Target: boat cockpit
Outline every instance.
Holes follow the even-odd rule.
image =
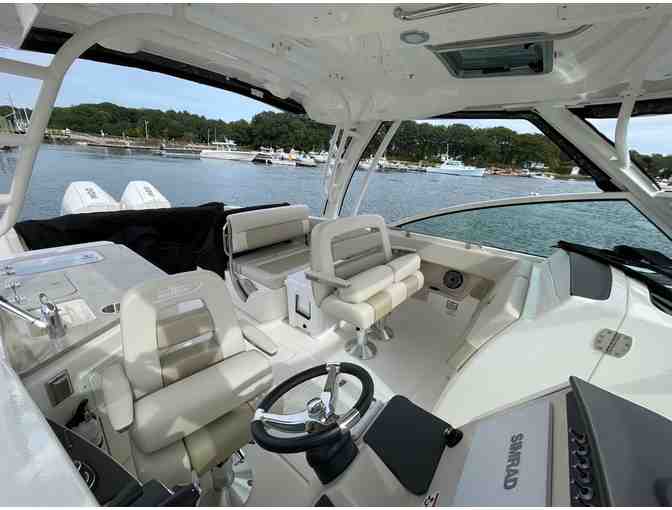
[[[661,252],[628,246],[599,249],[559,240],[547,258],[436,235],[407,226],[462,211],[497,211],[509,205],[625,202],[641,213],[667,242],[672,231],[669,197],[629,159],[627,128],[637,102],[664,97],[668,79],[653,73],[665,59],[671,10],[665,6],[612,6],[608,16],[594,5],[506,6],[451,4],[436,6],[255,6],[11,5],[0,6],[0,40],[15,47],[57,52],[49,67],[0,58],[0,71],[41,79],[44,83],[27,134],[0,134],[0,142],[22,146],[10,191],[0,196],[5,209],[0,220],[0,427],[8,437],[0,446],[6,504],[42,506],[546,506],[669,505],[672,462],[658,453],[672,434],[668,332],[672,325],[672,260]],[[324,168],[324,208],[318,216],[305,204],[276,203],[175,207],[144,180],[129,186],[124,210],[116,210],[95,183],[81,182],[68,190],[60,218],[18,222],[38,150],[66,70],[86,50],[90,58],[152,68],[239,92],[335,126]],[[358,213],[371,178],[403,119],[459,112],[477,117],[493,110],[535,116],[587,167],[602,192],[495,200],[388,222],[379,214]],[[619,99],[615,146],[590,130],[569,108],[614,103]],[[359,161],[371,155],[351,216],[342,213],[347,191]],[[482,68],[470,50],[496,47],[499,60]],[[442,22],[458,19],[447,32]]]

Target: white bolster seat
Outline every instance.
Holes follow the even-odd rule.
[[[136,445],[145,453],[152,453],[174,442],[185,438],[248,401],[270,386],[272,379],[271,368],[266,359],[258,351],[248,351],[230,357],[187,378],[180,384],[172,384],[138,400],[135,405],[133,425],[130,429],[131,436]]]
[[[418,271],[400,282],[394,283],[360,303],[350,303],[343,300],[335,293],[324,299],[321,306],[329,314],[362,329],[366,329],[389,314],[391,311],[413,295],[424,286],[424,276],[422,272]]]
[[[311,234],[311,269],[317,276],[312,283],[313,293],[316,302],[325,313],[365,330],[386,316],[394,309],[421,289],[424,285],[424,277],[420,269],[421,257],[416,254],[405,254],[394,258],[384,219],[377,215],[362,215],[335,219],[315,225]],[[348,239],[351,247],[359,246],[359,251],[353,248],[347,254],[334,250],[334,243]],[[339,288],[329,283],[328,277],[338,277],[348,284]],[[319,274],[326,276],[319,281]],[[360,238],[363,242],[357,243]]]
[[[271,387],[273,380],[270,364],[261,352],[247,349],[241,328],[224,282],[218,275],[209,271],[199,270],[146,281],[127,291],[121,302],[121,330],[124,364],[107,367],[101,373],[105,407],[112,425],[118,432],[129,431],[131,450],[138,477],[142,482],[155,478],[169,487],[191,481],[192,471],[199,475],[228,458],[251,439],[249,423],[253,413],[251,403]]]
[[[309,210],[306,205],[292,205],[228,214],[225,230],[225,246],[229,255],[230,265],[227,275],[227,283],[234,300],[234,304],[260,322],[265,322],[286,317],[288,312],[285,282],[288,275],[308,267],[310,263],[310,251],[307,241],[307,237],[310,231]],[[241,297],[234,287],[234,278],[245,278],[250,280],[256,289],[247,296]]]

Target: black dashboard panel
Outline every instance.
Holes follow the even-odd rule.
[[[48,419],[49,424],[63,446],[70,456],[78,470],[100,504],[105,505],[115,500],[119,494],[127,494],[130,500],[136,499],[143,492],[140,483],[109,455],[71,430]]]
[[[572,376],[570,381],[582,422],[586,424],[587,436],[595,463],[595,472],[602,504],[612,506],[669,506],[672,493],[672,457],[668,454],[672,441],[672,422],[653,412]]]
[[[71,458],[76,468],[100,505],[116,507],[137,506],[145,507],[162,506],[177,506],[184,507],[196,505],[200,496],[200,491],[193,485],[186,485],[173,488],[169,490],[161,483],[153,479],[143,485],[129,473],[108,454],[71,430],[56,423],[51,420],[47,420],[60,442]]]
[[[587,431],[587,426],[584,422],[578,407],[575,394],[571,392],[566,395],[567,417],[567,443],[569,463],[569,473],[571,506],[579,507],[588,506],[603,506],[605,501],[602,484],[596,473],[599,466],[591,439]]]

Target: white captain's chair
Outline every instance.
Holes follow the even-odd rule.
[[[248,351],[224,282],[217,274],[207,271],[193,271],[145,282],[128,291],[121,301],[121,327],[123,350],[123,367],[119,364],[107,367],[102,373],[103,393],[109,418],[115,431],[129,431],[132,456],[139,480],[159,479],[168,487],[192,482],[194,473],[199,477],[212,470],[214,489],[237,492],[234,468],[239,471],[240,457],[233,463],[230,457],[251,440],[250,421],[253,415],[252,400],[270,388],[272,381],[271,365],[259,351]],[[164,310],[176,311],[180,319],[160,320]],[[245,499],[246,494],[238,494],[237,503]],[[187,332],[191,338],[183,338]]]
[[[420,270],[421,259],[417,254],[396,248],[393,253],[384,219],[376,214],[341,218],[321,223],[314,227],[311,234],[311,270],[306,272],[306,277],[311,280],[313,293],[316,303],[325,313],[354,325],[357,331],[357,338],[346,344],[346,352],[363,360],[375,357],[376,347],[368,338],[369,328],[375,339],[388,340],[392,337],[392,331],[382,322],[390,312],[423,287],[424,277]],[[407,253],[398,254],[399,250]]]

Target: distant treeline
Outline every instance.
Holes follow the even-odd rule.
[[[103,132],[108,135],[144,138],[146,120],[150,137],[176,141],[202,143],[229,138],[244,147],[257,148],[264,146],[307,151],[327,149],[333,127],[313,121],[304,115],[268,112],[255,115],[251,121],[241,120],[230,122],[210,119],[184,111],[127,108],[110,103],[101,103],[54,108],[49,127],[55,129],[69,128],[74,131],[96,134]],[[574,165],[555,145],[542,134],[518,133],[506,127],[473,128],[464,124],[436,125],[422,122],[404,121],[387,150],[387,158],[411,161],[436,161],[448,148],[451,157],[461,159],[466,163],[482,166],[511,167],[533,167],[535,163],[543,163],[551,172],[568,173]],[[672,175],[672,156],[654,155],[640,155],[633,151],[633,157],[643,168],[656,175]],[[11,112],[9,106],[0,106],[0,114],[4,116]]]

